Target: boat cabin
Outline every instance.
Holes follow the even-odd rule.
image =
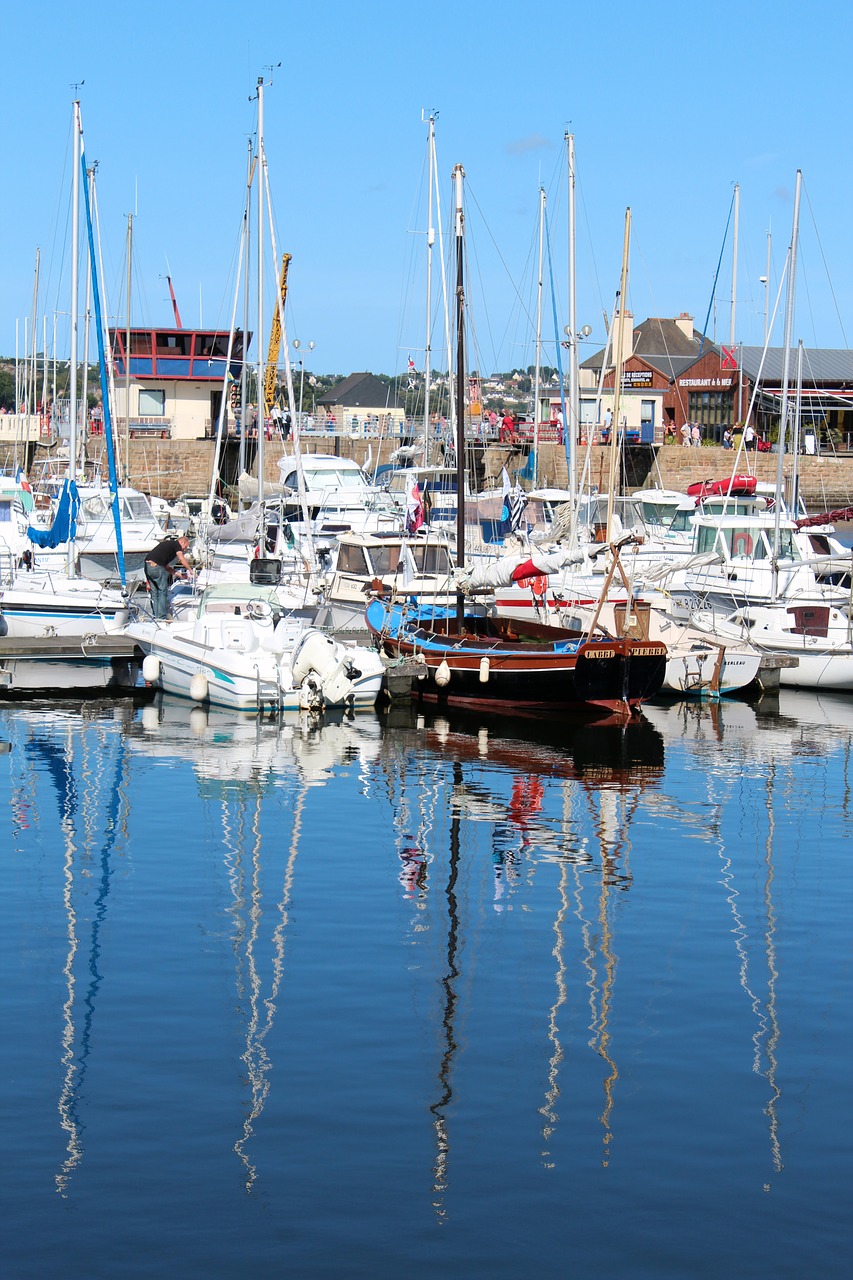
[[[695,554],[714,554],[726,561],[737,559],[769,562],[773,557],[775,530],[773,517],[760,518],[732,515],[717,518],[703,514],[693,518],[694,534],[693,550]],[[801,557],[795,540],[796,526],[791,520],[780,521],[779,532],[779,560],[800,561]]]

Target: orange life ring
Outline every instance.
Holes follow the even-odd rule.
[[[732,552],[733,556],[748,556],[752,554],[753,548],[753,542],[751,536],[745,532],[739,532],[734,535],[732,543]]]

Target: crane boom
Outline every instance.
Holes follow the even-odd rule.
[[[268,417],[275,397],[277,367],[281,341],[281,319],[286,301],[288,268],[292,255],[286,252],[282,257],[282,264],[280,280],[280,306],[276,306],[273,313],[264,378],[263,397],[264,418]]]

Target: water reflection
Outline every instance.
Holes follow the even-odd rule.
[[[170,768],[187,850],[201,850],[188,882],[210,901],[174,918],[205,931],[204,961],[176,979],[208,1011],[181,1032],[195,1045],[209,1033],[205,1015],[235,1032],[220,1125],[212,1126],[230,1179],[252,1194],[269,1179],[288,1185],[284,1165],[342,1155],[351,1179],[368,1145],[380,1171],[400,1156],[382,1132],[396,1105],[421,1166],[400,1189],[444,1225],[464,1220],[472,1172],[472,1129],[511,1159],[563,1193],[569,1168],[624,1176],[634,1147],[653,1140],[667,1108],[648,1103],[658,1075],[679,1089],[692,1143],[709,1142],[696,1096],[709,1064],[691,1056],[690,1035],[705,1032],[703,999],[712,997],[727,1085],[739,1089],[728,1134],[759,1151],[766,1188],[797,1165],[789,1118],[805,1055],[784,952],[814,940],[791,933],[797,880],[791,869],[792,814],[806,813],[808,841],[824,816],[804,798],[803,765],[814,788],[831,773],[835,808],[849,820],[853,702],[783,692],[774,701],[660,704],[628,724],[579,721],[501,723],[395,707],[386,717],[243,719],[164,698],[141,711],[0,708],[13,840],[26,849],[54,823],[61,840],[42,927],[62,987],[50,1066],[64,1149],[50,1174],[63,1197],[79,1194],[87,1145],[111,1136],[86,1126],[105,1079],[127,1067],[114,1047],[132,1039],[131,1011],[104,996],[140,958],[106,930],[122,907],[120,863],[148,833],[143,807],[154,769]],[[338,1112],[333,1073],[311,1092],[311,1036],[331,1014],[342,1021],[337,1081],[350,1109]],[[360,937],[346,950],[347,992],[334,970],[340,944],[328,915]],[[662,941],[680,933],[677,979],[660,960]],[[166,1021],[168,998],[147,971],[138,979]],[[341,848],[308,858],[339,821]],[[311,965],[293,941],[312,932],[319,944]],[[225,997],[209,974],[212,953],[225,972]],[[319,1138],[305,1114],[336,1118]],[[405,1046],[389,1043],[406,1017]],[[288,1162],[271,1137],[287,1134]],[[154,880],[172,868],[152,858]],[[86,1176],[103,1163],[87,1153]],[[287,979],[295,1006],[282,1003]]]
[[[72,1176],[84,1157],[85,1122],[82,1111],[88,1069],[95,1040],[95,1023],[99,994],[106,977],[103,971],[103,938],[114,875],[114,856],[124,854],[128,836],[126,728],[133,713],[131,706],[96,703],[65,703],[59,711],[51,704],[29,704],[17,709],[14,717],[16,757],[11,791],[13,831],[16,835],[50,825],[48,796],[56,810],[62,846],[62,908],[64,916],[65,956],[62,970],[64,986],[60,1059],[61,1083],[57,1106],[60,1125],[66,1137],[66,1156],[55,1178],[56,1190],[65,1198]]]
[[[455,1025],[458,1001],[460,935],[463,939],[473,926],[459,917],[460,846],[466,824],[487,824],[491,829],[492,908],[498,915],[511,910],[540,867],[552,861],[558,867],[557,906],[553,924],[554,998],[547,1011],[547,1035],[550,1048],[542,1116],[542,1158],[545,1168],[555,1167],[550,1145],[558,1123],[559,1073],[564,1056],[558,1013],[567,1000],[570,980],[565,959],[565,926],[570,909],[569,878],[574,877],[575,911],[582,931],[584,980],[589,990],[590,1048],[603,1061],[603,1164],[607,1164],[618,1070],[613,1053],[610,1018],[617,968],[610,897],[631,887],[628,833],[639,796],[663,777],[664,748],[661,734],[645,719],[599,721],[565,718],[560,721],[481,722],[475,715],[424,714],[423,710],[406,707],[392,709],[385,728],[395,741],[403,863],[407,897],[413,897],[416,885],[422,908],[427,897],[427,868],[433,860],[425,833],[435,828],[435,776],[425,788],[424,772],[434,761],[444,765],[444,790],[451,815],[446,892],[447,917],[441,1022],[443,1037],[435,1099],[430,1108],[435,1130],[434,1207],[438,1218],[445,1218],[451,1148],[449,1118],[453,1096],[452,1073],[459,1046]],[[546,782],[560,786],[562,794],[560,823],[546,813]],[[583,876],[597,875],[599,899],[591,914],[584,903]],[[411,770],[415,801],[405,799]],[[425,801],[417,822],[410,810]],[[415,765],[399,767],[400,756]]]
[[[355,763],[362,769],[376,756],[381,738],[379,724],[373,717],[341,714],[318,716],[308,712],[277,716],[239,718],[224,710],[189,708],[185,701],[163,696],[144,709],[133,735],[135,749],[146,755],[164,758],[181,757],[191,761],[209,817],[218,818],[221,829],[221,852],[232,897],[226,911],[231,921],[236,993],[244,1027],[244,1046],[241,1057],[249,1094],[240,1132],[233,1148],[243,1167],[245,1191],[251,1192],[259,1174],[251,1156],[251,1142],[269,1097],[273,1064],[269,1051],[285,970],[287,933],[307,800],[311,789],[329,784],[338,768]],[[265,866],[262,816],[264,797],[275,791],[285,817],[279,819],[269,854],[270,866]],[[266,884],[279,864],[283,847],[287,847],[280,887],[270,891]]]

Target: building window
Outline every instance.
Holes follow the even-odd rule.
[[[724,428],[734,423],[734,393],[730,391],[703,392],[689,392],[688,405],[688,420],[699,424],[703,431],[703,437],[720,442]]]
[[[165,390],[141,388],[139,392],[138,410],[140,416],[155,417],[165,416]]]

